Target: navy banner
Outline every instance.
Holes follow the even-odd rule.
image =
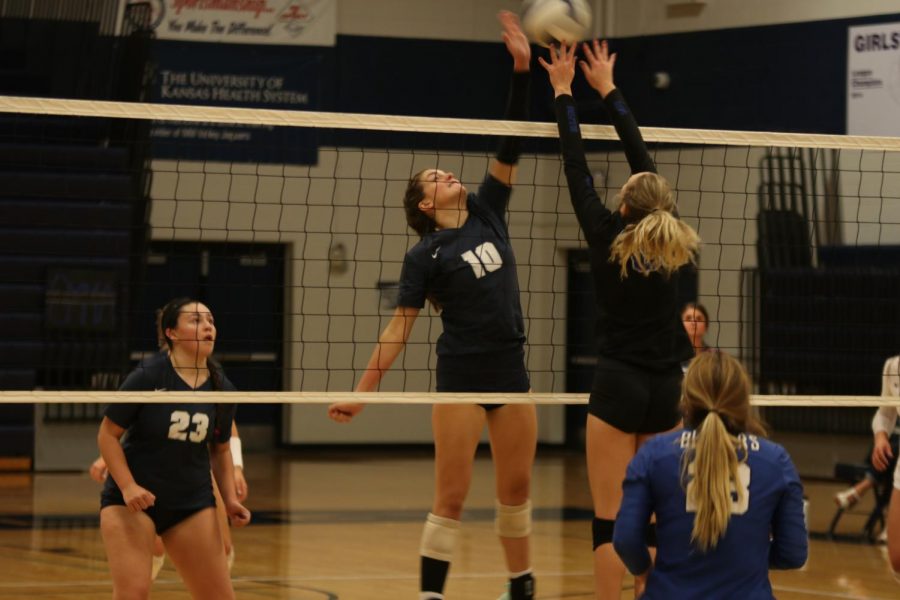
[[[212,44],[161,40],[156,42],[154,51],[156,67],[152,102],[161,103],[298,110],[318,110],[324,48],[308,46],[252,46],[244,44]],[[217,125],[209,123],[154,122],[151,131],[153,156],[157,158],[288,164],[315,164],[317,159],[316,130],[290,127]]]

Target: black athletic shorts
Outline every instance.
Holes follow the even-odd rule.
[[[657,433],[673,429],[682,418],[680,407],[682,372],[678,366],[666,371],[646,370],[621,362],[601,357],[596,370],[589,405],[589,413],[618,429],[627,433]]]
[[[210,507],[215,507],[215,499],[211,492],[208,499],[185,508],[169,508],[156,504],[143,511],[150,517],[154,524],[157,535],[161,535],[167,530],[185,520],[200,511]],[[109,506],[127,506],[120,490],[116,489],[105,489],[101,495],[101,510]]]
[[[512,349],[500,352],[462,355],[438,355],[436,373],[437,384],[436,388],[438,392],[462,393],[527,393],[530,389],[530,383],[525,363],[524,347],[516,347]],[[504,406],[503,404],[479,404],[488,411]]]

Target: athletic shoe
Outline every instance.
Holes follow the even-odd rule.
[[[156,579],[165,561],[165,554],[163,554],[158,556],[154,555],[152,557],[152,566],[151,575],[152,581]]]
[[[855,488],[852,487],[838,493],[834,496],[834,500],[838,507],[845,510],[855,505],[860,500],[859,495]]]

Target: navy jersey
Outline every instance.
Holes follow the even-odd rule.
[[[158,505],[168,508],[178,508],[195,506],[212,495],[208,442],[224,443],[230,439],[235,409],[234,404],[194,403],[132,403],[108,405],[104,415],[126,431],[122,441],[123,450],[130,470],[137,483],[154,494]],[[177,375],[167,355],[162,353],[146,360],[128,376],[120,388],[124,391],[192,391],[190,387]],[[119,491],[116,484],[111,476],[106,481],[104,493]],[[235,391],[233,384],[220,372],[223,391]],[[212,382],[208,380],[196,390],[212,391]]]
[[[610,263],[610,247],[613,241],[627,226],[625,219],[618,211],[609,211],[595,192],[592,177],[586,161],[575,103],[571,96],[563,95],[556,99],[555,104],[565,171],[573,208],[588,245],[597,305],[597,335],[599,356],[653,369],[677,369],[693,356],[693,350],[680,319],[680,305],[678,294],[679,273],[675,272],[670,277],[656,272],[645,276],[628,267],[628,277],[621,278],[619,262]],[[621,92],[614,90],[603,100],[621,139],[632,173],[657,171]]]
[[[469,194],[467,201],[469,217],[462,227],[435,231],[424,236],[405,256],[399,288],[398,305],[413,308],[423,308],[427,297],[431,295],[441,308],[443,331],[437,343],[437,355],[459,355],[491,352],[519,347],[525,343],[524,323],[520,302],[515,258],[504,218],[511,189],[488,174],[477,194]]]
[[[726,533],[713,550],[703,553],[695,548],[690,541],[695,514],[688,505],[681,478],[681,455],[693,442],[695,432],[690,429],[656,436],[644,444],[629,465],[623,486],[624,496],[616,521],[614,536],[615,548],[631,573],[644,573],[650,566],[650,558],[645,541],[645,530],[652,513],[656,514],[658,545],[657,555],[643,599],[772,599],[773,595],[768,576],[768,568],[800,568],[807,559],[808,537],[803,515],[803,490],[792,461],[782,446],[749,434],[740,436],[747,448],[747,461],[738,469],[744,493],[742,502],[738,503],[736,493]]]

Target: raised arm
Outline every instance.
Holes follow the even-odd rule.
[[[356,388],[357,392],[368,392],[376,390],[385,373],[389,370],[396,358],[404,349],[414,323],[421,309],[417,308],[398,306],[390,322],[381,334],[369,360],[367,367]],[[357,403],[337,403],[330,406],[328,410],[329,417],[338,422],[348,422],[361,411],[364,405]]]
[[[613,76],[616,54],[609,54],[607,42],[594,40],[591,44],[582,44],[586,60],[580,61],[581,68],[588,82],[601,96],[608,113],[623,145],[632,173],[647,172],[657,172],[657,168],[648,151],[636,122],[621,92],[615,86]]]
[[[555,108],[565,171],[572,205],[581,227],[589,244],[594,242],[599,224],[612,213],[602,204],[594,189],[592,177],[586,161],[576,107],[571,91],[571,86],[574,75],[574,56],[575,48],[562,45],[559,49],[551,48],[550,52],[551,62],[547,63],[543,58],[539,56],[539,63],[547,70],[556,99]]]
[[[502,38],[514,62],[505,119],[518,121],[527,120],[530,99],[529,94],[531,50],[528,40],[520,28],[518,17],[509,11],[501,11],[498,16],[503,28]],[[506,136],[501,140],[496,159],[491,161],[489,168],[489,174],[506,186],[512,186],[521,149],[521,141],[518,137]]]

